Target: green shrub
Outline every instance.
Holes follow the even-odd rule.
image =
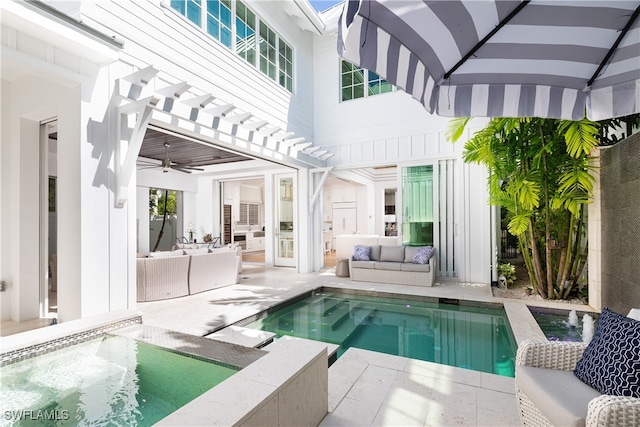
[[[516,279],[516,270],[514,266],[509,263],[500,263],[498,266],[498,276],[504,276],[506,283],[507,287],[513,284]]]

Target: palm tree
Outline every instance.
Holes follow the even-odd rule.
[[[496,118],[491,120],[485,128],[479,131],[465,144],[464,161],[486,165],[490,172],[489,185],[490,203],[506,208],[508,215],[508,231],[518,237],[518,242],[534,291],[547,299],[566,299],[577,284],[587,260],[588,248],[585,220],[585,205],[591,201],[594,180],[587,156],[598,143],[599,124],[588,120],[573,121],[533,118]],[[453,119],[449,131],[449,138],[454,141],[458,139],[470,119]]]

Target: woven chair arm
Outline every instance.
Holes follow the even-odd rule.
[[[593,427],[629,426],[640,426],[640,399],[631,397],[619,396],[603,395],[590,401],[588,405],[588,410],[586,422],[586,426]]]
[[[582,357],[586,344],[574,342],[548,341],[541,341],[525,340],[520,343],[518,349],[516,357],[516,365],[520,365],[550,369],[565,370],[573,370],[578,360]]]

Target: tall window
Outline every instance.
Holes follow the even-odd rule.
[[[233,50],[241,57],[286,89],[291,92],[293,87],[293,48],[240,0],[170,0],[170,7],[187,18],[225,46]]]
[[[171,7],[179,12],[196,25],[201,26],[201,21],[202,7],[201,0],[170,0]]]
[[[394,86],[373,72],[357,66],[349,62],[343,60],[341,63],[341,100],[344,101],[390,92],[394,90]]]
[[[274,80],[276,79],[276,37],[275,32],[268,27],[265,23],[260,22],[259,46],[260,50],[260,62],[259,66],[260,70]]]
[[[231,48],[232,42],[232,32],[231,27],[232,23],[231,0],[207,0],[206,32],[226,46]]]
[[[256,44],[255,29],[256,15],[241,2],[237,0],[236,7],[236,45],[235,49],[238,55],[245,59],[248,62],[254,65],[256,64]]]
[[[292,91],[293,59],[292,48],[286,43],[281,39],[279,39],[279,84],[284,87],[291,92]]]
[[[402,214],[403,221],[402,234],[402,240],[404,245],[422,246],[433,245],[434,206],[433,195],[433,166],[417,166],[403,168],[402,173],[402,203],[403,207]]]

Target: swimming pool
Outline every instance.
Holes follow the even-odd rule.
[[[350,347],[359,348],[513,377],[515,353],[517,346],[505,313],[501,308],[459,305],[411,299],[386,298],[363,295],[323,291],[275,310],[270,310],[255,321],[239,322],[241,326],[273,332],[279,337],[287,335],[327,342],[339,345],[338,357]]]
[[[3,366],[0,375],[0,405],[3,409],[1,425],[14,425],[34,421],[56,425],[151,425],[236,373],[240,369],[188,356],[149,344],[123,337],[108,334],[29,359]]]

